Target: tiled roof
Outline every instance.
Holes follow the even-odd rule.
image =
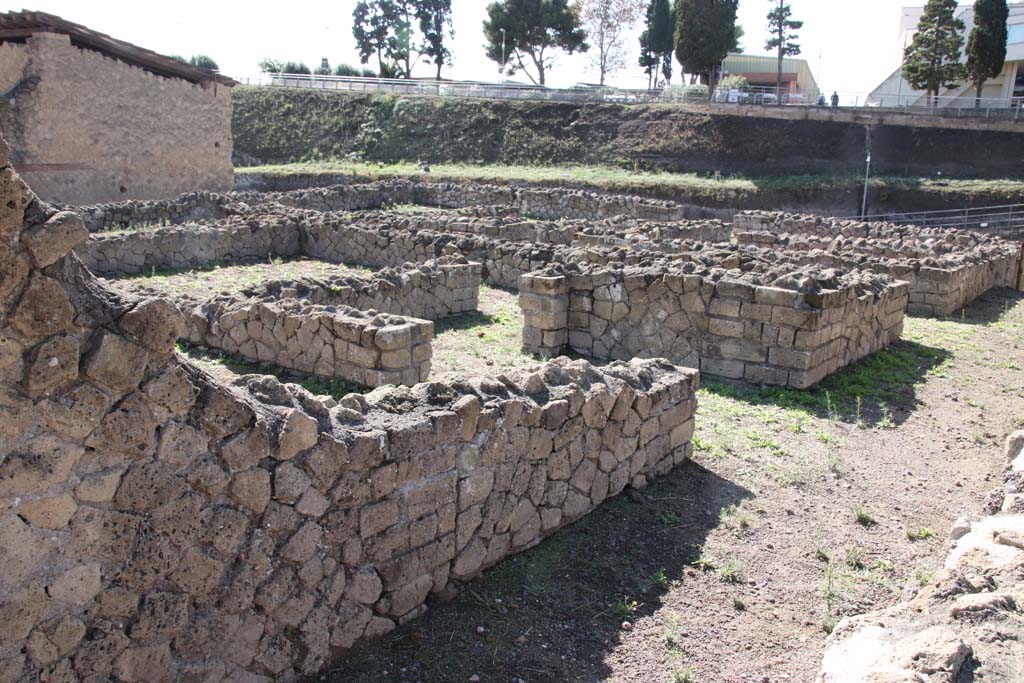
[[[18,12],[0,13],[0,42],[13,39],[25,38],[40,32],[68,34],[75,46],[96,51],[164,77],[181,79],[198,84],[214,82],[229,86],[237,85],[237,81],[212,71],[185,64],[174,59],[114,38],[86,27],[47,13],[25,10]]]

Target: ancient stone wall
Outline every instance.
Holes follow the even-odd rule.
[[[834,283],[820,283],[807,276],[803,291],[707,277],[667,268],[585,269],[554,268],[522,276],[519,301],[524,314],[523,349],[550,356],[560,354],[566,347],[592,358],[665,357],[708,374],[768,384],[807,388],[852,362],[888,345],[900,337],[907,300],[907,284],[876,275],[842,279]]]
[[[77,207],[91,233],[133,226],[170,224],[190,220],[220,218],[225,207],[248,202],[275,203],[294,208],[322,211],[357,211],[397,205],[415,205],[453,209],[473,207],[505,207],[534,219],[580,219],[597,220],[617,216],[626,216],[647,220],[683,220],[686,207],[672,202],[625,195],[616,195],[560,188],[520,188],[512,186],[469,183],[420,183],[403,180],[390,180],[356,185],[345,184],[284,192],[261,193],[235,192],[222,194],[195,192],[172,199],[152,201],[124,201],[115,203]]]
[[[280,280],[268,282],[247,290],[244,294],[263,300],[279,300],[298,299],[314,304],[330,306],[345,306],[364,311],[370,310],[431,320],[436,320],[455,314],[477,310],[481,280],[481,265],[456,256],[448,256],[416,264],[405,264],[400,268],[377,271],[366,276],[345,275],[332,278],[303,278],[299,280]]]
[[[305,304],[293,299],[278,302],[223,300],[214,299],[192,309],[184,335],[190,342],[235,353],[245,358],[324,377],[344,379],[363,386],[376,387],[390,384],[411,386],[428,378],[431,367],[433,322],[409,317],[366,312],[349,307],[325,306]]]
[[[796,262],[845,269],[858,269],[890,274],[908,282],[911,287],[908,312],[919,315],[950,315],[993,287],[1017,287],[1024,264],[1024,251],[1017,244],[977,232],[862,222],[765,212],[745,212],[737,216],[735,239],[739,245],[751,244],[785,253]],[[753,229],[747,233],[739,228]]]
[[[195,189],[231,190],[233,183],[230,88],[212,82],[207,88],[179,79],[164,78],[91,50],[72,45],[67,34],[38,33],[27,39],[24,49],[28,56],[20,70],[4,69],[0,92],[8,91],[27,78],[35,79],[34,84],[15,93],[5,119],[15,122],[13,130],[5,130],[12,145],[15,164],[46,200],[80,204],[129,198],[165,198]]]
[[[5,149],[0,152],[0,680],[267,681],[315,673],[335,650],[383,633],[423,612],[425,599],[570,523],[628,485],[641,487],[690,455],[697,373],[649,359],[595,367],[564,358],[509,376],[386,388],[336,401],[263,376],[247,376],[225,387],[173,354],[185,322],[169,302],[125,298],[99,284],[71,251],[89,236],[80,219],[37,202],[8,164]]]
[[[98,274],[137,274],[163,268],[179,269],[202,266],[220,262],[266,259],[270,256],[291,257],[302,253],[302,231],[295,221],[280,215],[256,215],[248,218],[232,217],[211,226],[195,224],[175,225],[157,229],[95,234],[76,248],[76,254],[91,271]]]

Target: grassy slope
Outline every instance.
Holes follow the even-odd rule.
[[[556,166],[438,164],[431,166],[430,178],[434,180],[462,180],[482,182],[524,182],[544,184],[571,184],[605,191],[628,192],[675,199],[681,198],[710,205],[754,205],[780,198],[811,202],[816,197],[826,197],[832,193],[858,194],[863,182],[860,176],[820,175],[793,175],[750,178],[735,176],[709,176],[692,173],[650,172],[596,165]],[[1011,179],[979,180],[916,178],[877,176],[870,179],[875,204],[898,200],[909,195],[918,195],[917,201],[928,201],[943,205],[1019,202],[1024,195],[1024,181]],[[236,175],[294,176],[326,174],[343,174],[366,180],[423,175],[418,165],[411,163],[368,163],[353,161],[326,161],[236,168]]]

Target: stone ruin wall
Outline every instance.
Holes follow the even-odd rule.
[[[664,357],[718,376],[806,388],[844,366],[897,340],[902,329],[902,311],[945,316],[993,287],[1013,283],[1018,267],[1016,251],[1005,242],[972,233],[937,232],[910,227],[788,218],[782,224],[795,233],[737,232],[738,246],[690,239],[731,233],[733,227],[718,221],[642,223],[624,214],[598,221],[558,222],[574,234],[572,246],[563,245],[564,233],[557,234],[555,244],[535,243],[538,232],[507,223],[509,209],[493,201],[515,202],[514,189],[432,184],[430,202],[448,206],[479,201],[481,206],[448,216],[429,211],[370,213],[327,213],[294,205],[328,208],[341,199],[346,206],[385,205],[402,200],[425,201],[422,186],[401,182],[277,194],[264,205],[254,195],[246,209],[219,222],[221,228],[201,226],[194,232],[177,227],[113,235],[96,235],[86,249],[85,260],[111,266],[128,250],[128,263],[135,268],[204,260],[203,254],[249,254],[280,245],[310,257],[382,268],[452,254],[482,264],[482,277],[489,283],[512,290],[550,266],[581,265],[584,269],[603,268],[621,298],[608,300],[604,285],[582,284],[557,302],[522,298],[525,316],[524,349],[551,356],[566,348],[595,358]],[[803,291],[790,280],[799,272],[817,277],[823,268],[840,269],[844,282],[822,284],[819,289]],[[506,225],[523,240],[495,239]],[[667,283],[678,285],[684,278],[697,289],[673,292]],[[627,287],[622,265],[643,269],[643,276],[630,275]],[[880,272],[908,282],[910,287],[885,280]],[[594,197],[577,192],[562,204]],[[557,193],[543,192],[554,207]],[[748,228],[759,214],[745,214]]]
[[[108,202],[124,198],[151,199],[174,196],[198,188],[225,192],[233,187],[231,112],[231,89],[221,84],[197,85],[181,79],[162,77],[92,50],[76,47],[66,34],[36,33],[20,45],[5,45],[3,60],[12,59],[20,68],[4,68],[0,92],[7,92],[26,79],[39,79],[11,97],[4,119],[14,124],[5,130],[17,165],[25,167],[25,176],[44,199],[68,203]]]
[[[268,193],[236,192],[227,193],[193,192],[172,199],[148,201],[128,201],[76,207],[90,232],[100,232],[134,226],[174,224],[190,220],[223,218],[227,206],[256,200],[261,203],[274,202],[288,207],[327,212],[378,209],[393,205],[417,205],[450,209],[474,207],[504,207],[534,219],[579,219],[596,220],[616,216],[626,216],[647,220],[677,221],[684,219],[685,207],[667,201],[558,188],[527,188],[469,183],[421,183],[404,180],[390,180],[356,185],[336,185],[328,187]]]
[[[171,300],[186,315],[187,325],[183,337],[190,342],[234,353],[252,361],[263,362],[324,377],[344,379],[364,386],[375,387],[391,384],[411,385],[428,380],[432,356],[433,320],[477,309],[481,266],[455,257],[445,257],[400,271],[385,270],[367,276],[347,274],[331,278],[307,278],[266,282],[235,293],[225,293],[199,299],[191,295],[171,294],[144,285],[131,288],[134,294]]]
[[[215,299],[196,306],[188,316],[184,338],[193,343],[237,354],[247,359],[328,378],[340,378],[366,387],[378,387],[391,384],[411,386],[428,379],[431,367],[433,330],[433,322],[409,317],[364,312],[356,308],[302,304],[294,300],[278,302],[226,300]]]
[[[734,220],[736,243],[773,248],[793,255],[795,261],[845,269],[858,268],[888,273],[910,283],[908,312],[916,315],[947,316],[959,310],[991,288],[1002,286],[1024,290],[1024,248],[974,231],[957,231],[845,220],[767,212],[741,212]]]
[[[317,671],[333,653],[423,613],[425,600],[584,515],[608,497],[668,471],[690,455],[697,373],[656,361],[637,360],[596,369],[583,361],[557,360],[511,376],[381,389],[335,401],[267,377],[247,376],[227,387],[176,357],[173,350],[185,323],[168,302],[123,298],[96,281],[71,251],[88,238],[80,218],[37,202],[9,165],[4,151],[0,165],[0,528],[0,680],[210,681],[287,679]]]
[[[699,368],[703,373],[758,383],[807,388],[850,363],[893,343],[901,335],[907,299],[907,284],[879,277],[843,282],[841,288],[804,292],[723,279],[716,282],[700,275],[656,269],[630,268],[619,270],[596,268],[565,272],[555,268],[523,276],[520,285],[520,305],[524,314],[523,349],[547,356],[559,355],[566,347],[591,358],[665,357],[683,366]]]

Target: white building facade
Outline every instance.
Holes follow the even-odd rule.
[[[1011,3],[1009,7],[1007,54],[1002,74],[985,82],[982,92],[982,107],[1020,107],[1024,101],[1024,3]],[[867,105],[890,107],[927,106],[927,93],[911,87],[902,74],[902,65],[905,46],[910,44],[924,10],[924,7],[906,7],[902,10],[897,42],[894,51],[899,66],[877,87],[869,95]],[[956,108],[972,108],[976,106],[976,89],[974,83],[966,82],[956,88],[941,91],[938,106]],[[972,4],[959,7],[956,14],[965,24],[964,46],[974,25],[974,13]],[[962,60],[966,62],[966,55],[962,55]]]

